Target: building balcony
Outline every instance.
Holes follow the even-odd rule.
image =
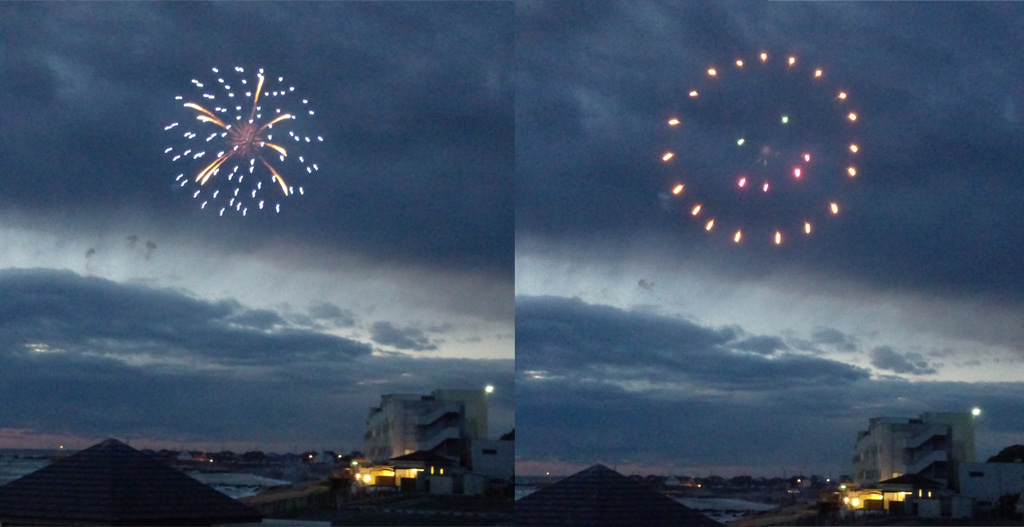
[[[949,454],[944,450],[935,450],[933,451],[920,453],[916,452],[911,456],[907,460],[905,464],[907,473],[918,473],[936,463],[941,463],[945,464],[949,459]]]
[[[426,426],[436,422],[441,419],[452,418],[458,419],[462,414],[460,405],[448,404],[444,404],[430,412],[417,416],[416,423],[418,425]]]
[[[421,437],[418,437],[419,449],[422,450],[431,450],[440,444],[450,439],[459,440],[461,436],[459,429],[449,427],[437,431],[431,435],[425,435]]]
[[[940,424],[935,424],[921,429],[907,439],[904,446],[909,449],[915,449],[937,437],[941,437],[947,440],[950,434],[949,425],[944,423]]]

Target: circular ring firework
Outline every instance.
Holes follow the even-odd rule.
[[[261,68],[252,79],[242,67],[235,67],[232,76],[237,80],[227,80],[217,67],[211,69],[217,81],[204,83],[194,78],[191,82],[198,95],[193,97],[177,96],[194,118],[184,123],[173,122],[164,129],[175,135],[175,143],[163,151],[175,161],[189,166],[175,178],[181,187],[195,186],[192,197],[201,201],[201,208],[211,207],[219,210],[220,215],[229,210],[246,216],[250,208],[280,210],[279,198],[305,192],[302,186],[293,184],[291,178],[294,173],[309,175],[318,170],[318,165],[310,160],[304,150],[313,144],[324,141],[322,136],[300,134],[295,123],[308,121],[315,113],[308,105],[308,100],[296,98],[294,87],[286,85],[283,78],[268,79]],[[276,105],[290,103],[298,112],[289,114]],[[295,171],[284,169],[286,161],[298,167]]]
[[[707,232],[725,232],[736,244],[749,239],[778,244],[791,237],[810,235],[820,219],[837,215],[841,209],[838,199],[842,187],[858,175],[857,158],[861,151],[856,134],[858,115],[846,90],[830,87],[823,69],[803,67],[795,56],[776,58],[762,52],[749,61],[739,57],[727,65],[709,65],[699,84],[683,94],[682,108],[665,120],[673,134],[674,141],[661,153],[662,162],[682,167],[669,184],[672,199],[681,201],[686,215],[696,218]]]

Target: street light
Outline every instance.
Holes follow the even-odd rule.
[[[972,414],[972,416],[976,417],[980,415],[981,413],[981,409],[977,407],[974,407],[971,412]]]
[[[485,388],[485,392],[489,394],[493,392],[494,390],[494,386],[492,385],[487,385]]]

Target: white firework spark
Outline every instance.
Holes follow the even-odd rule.
[[[304,194],[304,186],[293,184],[291,176],[308,177],[319,170],[319,166],[311,161],[307,152],[314,144],[323,142],[323,136],[300,132],[315,114],[307,99],[300,99],[294,94],[295,88],[284,83],[283,77],[267,78],[262,68],[256,73],[253,84],[243,68],[235,67],[232,74],[238,81],[228,81],[218,68],[211,68],[216,80],[206,84],[194,78],[191,83],[198,94],[194,102],[184,95],[175,98],[191,111],[194,119],[169,124],[163,129],[175,136],[175,143],[163,150],[175,162],[187,164],[175,179],[181,187],[194,186],[193,198],[199,200],[203,209],[209,205],[222,214],[232,211],[245,216],[251,207],[254,211],[264,209],[265,204],[280,212],[280,200],[296,193]],[[297,113],[285,112],[280,108],[290,106],[300,109]],[[263,180],[272,183],[264,191]]]

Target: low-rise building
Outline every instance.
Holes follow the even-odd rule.
[[[973,514],[984,514],[993,509],[1002,496],[1019,494],[1024,497],[1024,463],[1006,463],[988,462],[986,463],[973,463],[961,465],[959,477],[961,484],[960,495],[969,501]],[[1017,504],[1021,504],[1024,500],[1019,500]]]
[[[514,466],[515,442],[507,440],[497,440],[477,439],[469,442],[469,458],[467,468],[471,471],[490,479],[507,481],[514,477]]]

